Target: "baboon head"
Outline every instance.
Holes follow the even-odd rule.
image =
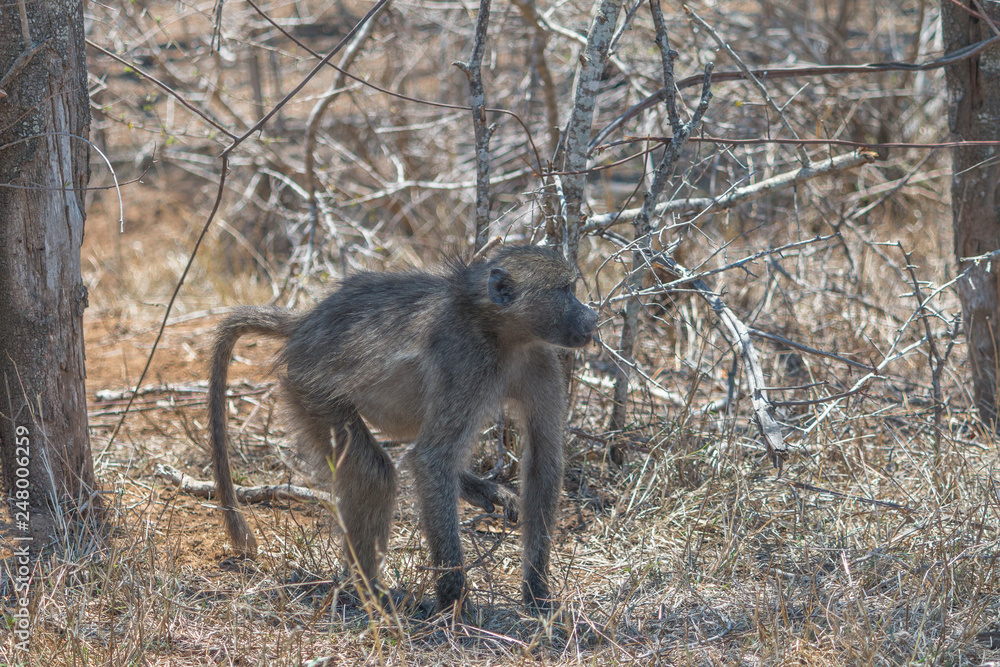
[[[555,346],[566,348],[579,348],[591,341],[595,332],[598,318],[596,313],[577,299],[573,292],[574,273],[557,249],[537,246],[515,246],[503,250],[489,263],[488,290],[491,301],[501,309],[507,328],[524,336],[543,340]]]

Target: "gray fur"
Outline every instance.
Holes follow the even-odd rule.
[[[461,602],[466,589],[457,513],[458,497],[492,512],[495,502],[523,524],[523,597],[526,603],[544,607],[550,598],[548,579],[550,543],[561,491],[566,398],[558,348],[581,347],[592,339],[598,316],[572,294],[573,272],[555,249],[530,246],[507,247],[489,261],[451,265],[440,276],[424,272],[355,274],[312,310],[300,315],[274,307],[241,307],[221,323],[214,353],[209,405],[216,482],[232,544],[253,556],[257,545],[237,507],[229,469],[224,408],[226,373],[236,339],[246,333],[286,338],[279,362],[284,392],[297,433],[299,451],[320,477],[333,478],[349,566],[369,584],[375,582],[379,560],[387,545],[396,491],[395,469],[361,417],[396,439],[415,441],[407,456],[416,480],[422,526],[438,571],[437,598],[443,610]],[[502,404],[517,420],[525,443],[521,463],[521,503],[510,491],[467,472],[468,459],[480,433]]]

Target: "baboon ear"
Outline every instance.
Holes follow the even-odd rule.
[[[491,269],[488,284],[488,290],[490,298],[495,304],[502,306],[506,306],[513,302],[516,295],[514,281],[508,272],[502,268],[498,267]]]

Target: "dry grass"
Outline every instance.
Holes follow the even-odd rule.
[[[428,264],[465,249],[472,190],[391,189],[399,165],[412,180],[460,183],[470,172],[471,131],[464,116],[393,103],[362,89],[337,102],[321,143],[322,197],[335,223],[322,227],[315,273],[300,278],[309,209],[278,178],[297,179],[276,163],[301,161],[301,132],[319,82],[282,114],[283,128],[239,155],[223,217],[195,265],[146,383],[160,389],[141,396],[114,444],[108,439],[124,404],[95,395],[135,384],[167,299],[209,205],[217,140],[156,90],[94,57],[96,133],[123,176],[147,159],[151,140],[161,153],[141,184],[126,187],[127,231],[119,237],[115,197],[94,194],[83,259],[91,306],[85,318],[93,451],[108,508],[102,524],[56,520],[31,584],[31,665],[351,665],[355,664],[1000,665],[1000,495],[996,436],[982,431],[970,410],[964,343],[952,325],[960,306],[949,288],[918,312],[905,256],[890,241],[908,251],[925,296],[952,277],[947,155],[905,151],[837,179],[813,183],[707,219],[676,218],[661,238],[684,264],[714,268],[762,249],[837,231],[840,236],[712,277],[714,286],[749,325],[868,364],[909,348],[860,392],[837,402],[781,408],[794,453],[779,477],[764,459],[728,349],[705,306],[681,291],[648,299],[636,357],[649,381],[636,381],[627,433],[606,433],[614,365],[606,351],[591,348],[576,367],[564,496],[553,554],[553,574],[562,609],[550,619],[531,618],[517,601],[520,563],[517,528],[462,505],[460,513],[477,617],[474,624],[447,627],[420,608],[391,612],[353,599],[342,586],[336,536],[322,507],[273,503],[249,508],[262,553],[253,563],[231,558],[214,505],[182,495],[152,475],[158,462],[209,478],[204,386],[208,339],[219,307],[286,297],[296,283],[307,306],[346,266],[384,268]],[[833,5],[800,12],[799,3],[724,3],[704,13],[752,65],[779,63],[790,52],[801,61],[856,62],[933,56],[933,3],[900,0],[889,3],[848,2],[842,23]],[[228,20],[245,21],[245,39],[231,38],[234,60],[219,66],[196,41],[211,31],[210,3],[177,3],[175,19],[153,20],[174,3],[91,5],[97,41],[135,43],[134,55],[200,101],[200,78],[217,71],[232,114],[254,117],[244,64],[252,45],[281,59],[285,87],[312,64],[235,2],[225,4]],[[773,81],[769,88],[803,132],[857,139],[928,140],[945,132],[933,73],[846,81]],[[433,99],[464,102],[464,80],[442,77],[443,63],[461,58],[473,25],[463,7],[412,1],[395,5],[358,68],[389,87]],[[301,482],[285,465],[289,444],[268,373],[274,346],[253,343],[240,347],[232,371],[231,425],[238,482]],[[793,168],[794,151],[763,146],[731,151],[691,147],[674,197],[712,192]],[[848,390],[863,374],[845,365],[758,340],[768,382],[777,400],[815,399]],[[421,599],[433,589],[406,471],[384,573],[385,583]],[[486,89],[540,128],[540,102],[523,87],[526,28],[505,13]],[[582,290],[602,307],[602,337],[616,342],[626,257],[612,238],[584,242]],[[627,84],[611,74],[599,121],[607,122],[638,99],[634,84],[655,88],[657,60],[643,22],[620,42],[619,55],[636,68]],[[711,133],[763,137],[768,124],[749,87],[726,83],[715,88]],[[515,237],[532,233],[534,180],[526,178],[496,188],[501,229]],[[714,56],[706,39],[675,15],[671,24],[685,75]],[[623,204],[639,172],[632,166],[593,178],[595,207]],[[335,33],[351,3],[266,4],[276,17],[312,16]],[[505,124],[496,140],[499,172],[522,168],[523,139]],[[564,40],[550,46],[551,68],[568,91],[575,51]],[[567,3],[555,14],[566,26],[582,27],[590,5]],[[495,467],[494,436],[486,434],[476,464],[483,473]],[[605,460],[608,442],[621,444],[628,456],[621,469]],[[387,37],[395,33],[421,36],[416,55]],[[10,571],[0,559],[0,597],[11,606]],[[951,356],[938,369],[929,365],[929,341]],[[302,38],[322,52],[334,39],[321,33]],[[14,659],[12,638],[0,637],[0,662]],[[503,475],[516,479],[516,447],[504,459]],[[250,163],[271,173],[270,190],[261,189]],[[939,404],[931,387],[935,373],[943,384]],[[391,457],[401,461],[404,445],[388,444]],[[205,104],[233,124],[218,101]],[[138,35],[163,47],[157,54]]]

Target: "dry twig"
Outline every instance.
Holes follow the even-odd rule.
[[[272,501],[291,500],[308,503],[321,503],[325,505],[332,505],[333,499],[329,493],[289,484],[277,484],[279,485],[243,486],[235,486],[237,496],[241,503],[250,504]],[[204,481],[193,478],[166,464],[158,464],[154,475],[169,482],[184,492],[198,498],[212,499],[216,493],[214,482]]]

